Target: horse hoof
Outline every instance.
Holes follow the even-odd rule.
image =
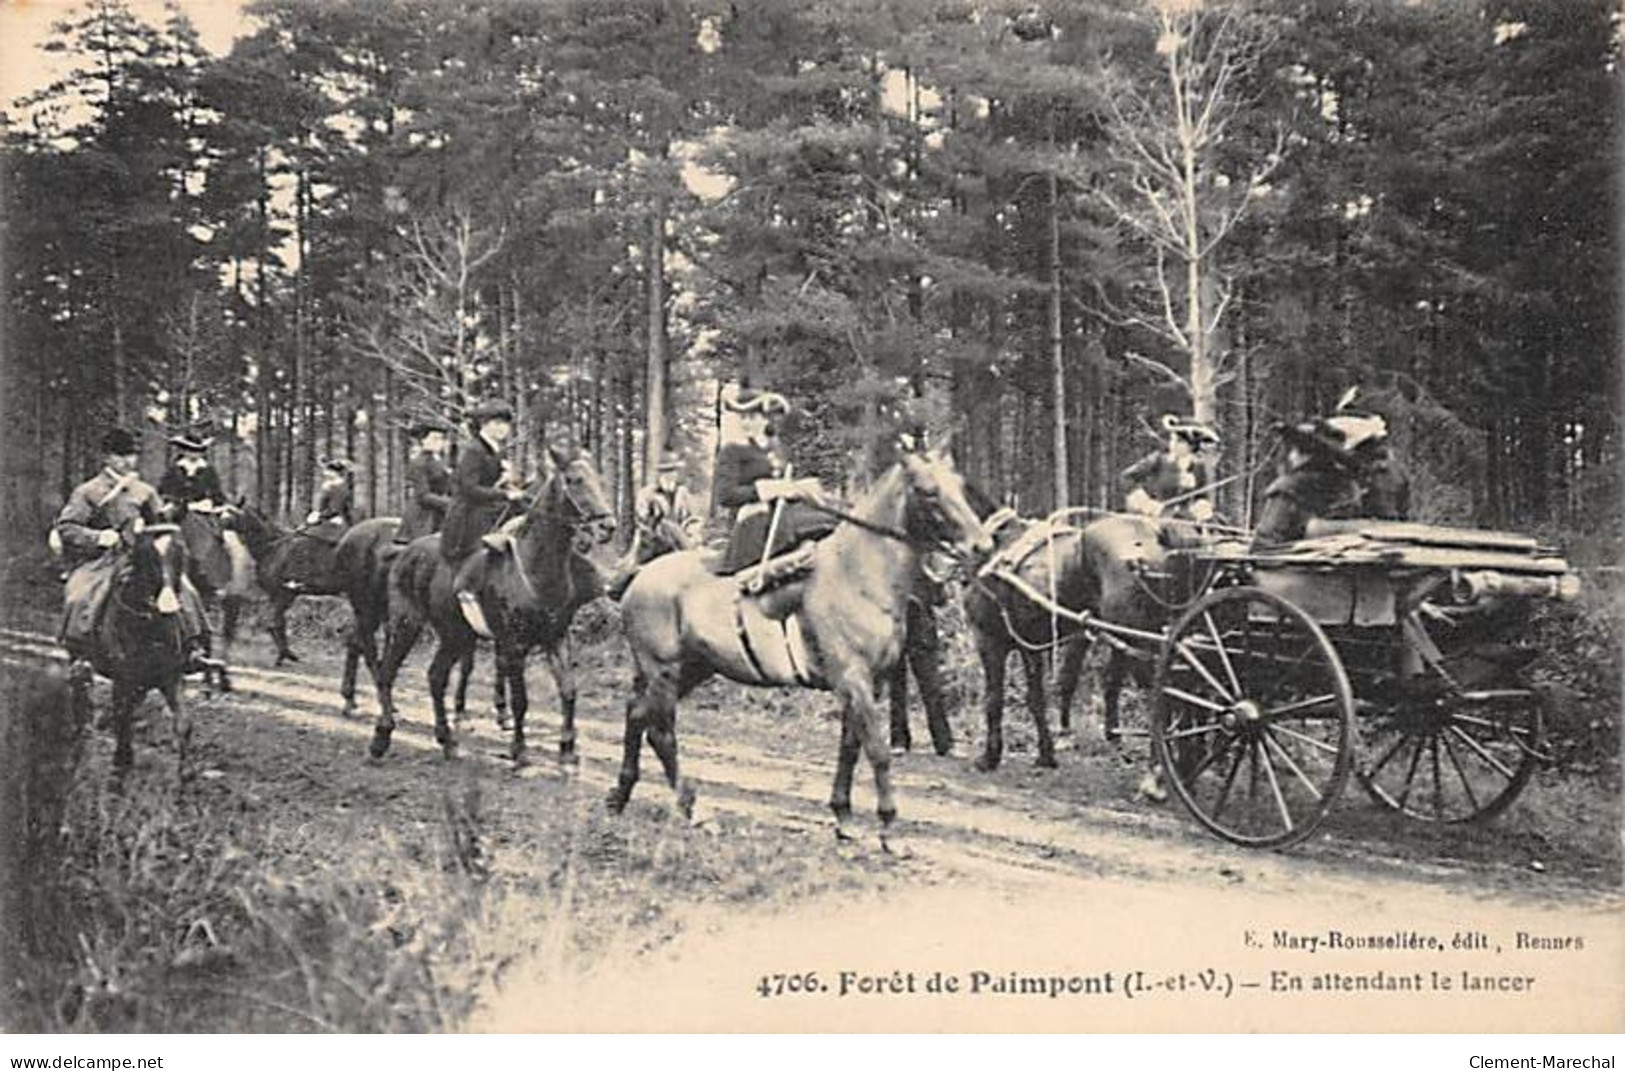
[[[1159,779],[1154,774],[1146,774],[1137,787],[1136,795],[1151,802],[1160,804],[1166,802],[1168,798],[1166,790],[1162,786]]]
[[[890,749],[891,754],[895,757],[905,756],[910,750],[909,745],[905,744],[893,743]]]
[[[1040,754],[1035,761],[1035,767],[1042,769],[1054,769],[1058,768],[1058,762],[1053,752],[1046,754]]]
[[[697,797],[697,791],[691,783],[685,781],[678,789],[676,799],[676,804],[679,812],[685,820],[692,822],[695,810],[695,805]]]
[[[527,767],[529,763],[528,750],[523,746],[510,747],[508,758],[515,769],[521,769]]]
[[[495,723],[500,731],[507,732],[511,730],[512,726],[512,722],[509,716],[499,711],[494,717]]]
[[[299,657],[290,651],[282,652],[278,657],[277,664],[292,663],[296,664],[301,661]]]
[[[391,736],[388,731],[376,730],[368,749],[369,756],[374,759],[382,759],[389,750]]]
[[[995,771],[1000,764],[1000,757],[985,753],[976,759],[973,765],[978,772],[987,773]]]
[[[455,739],[448,736],[443,738],[437,736],[437,742],[442,749],[443,757],[449,760],[457,758],[458,743]]]
[[[580,768],[581,763],[580,756],[573,748],[567,749],[561,748],[558,758],[558,762],[560,766],[571,770]]]
[[[618,787],[611,789],[605,798],[605,805],[608,812],[612,815],[618,816],[623,813],[629,801],[629,794],[622,792]]]
[[[914,857],[914,852],[909,841],[898,833],[882,831],[879,836],[880,847],[883,853],[897,859],[910,859]]]

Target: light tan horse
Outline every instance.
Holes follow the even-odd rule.
[[[701,551],[677,552],[653,560],[636,576],[621,601],[622,620],[635,662],[634,696],[627,703],[622,770],[608,803],[617,812],[627,804],[638,778],[641,746],[648,739],[685,814],[692,814],[693,784],[680,776],[677,757],[676,702],[716,673],[747,684],[799,686],[835,692],[842,704],[842,731],[831,799],[839,837],[850,839],[852,781],[860,748],[874,770],[882,846],[894,850],[896,808],[890,768],[890,751],[875,698],[877,687],[900,658],[908,598],[920,552],[944,546],[959,553],[986,554],[993,545],[965,497],[962,479],[946,452],[905,453],[850,513],[820,506],[843,519],[838,528],[812,550],[810,576],[757,597],[743,593],[740,577],[715,577]]]

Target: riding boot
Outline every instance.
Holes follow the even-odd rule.
[[[184,661],[183,672],[187,674],[202,673],[218,668],[219,664],[211,658],[211,637],[201,597],[188,577],[181,580],[180,607]]]

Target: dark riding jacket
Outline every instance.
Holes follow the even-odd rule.
[[[496,486],[503,476],[503,455],[478,436],[473,436],[463,447],[459,455],[453,479],[453,496],[442,526],[442,557],[451,563],[467,557],[479,546],[480,538],[498,524],[507,507],[507,495]]]
[[[104,552],[97,542],[102,530],[120,529],[138,518],[149,525],[160,521],[164,506],[158,492],[137,475],[131,474],[127,479],[116,475],[111,470],[103,469],[99,474],[75,488],[58,516],[56,528],[71,562],[80,563],[97,558]]]
[[[453,481],[451,471],[438,456],[425,451],[413,458],[407,470],[407,499],[403,519],[396,537],[398,541],[409,542],[417,538],[435,533],[441,529],[452,501]]]
[[[157,492],[170,506],[182,512],[192,503],[207,500],[220,504],[225,497],[222,489],[218,472],[211,466],[205,465],[189,476],[180,466],[172,466],[164,473],[158,485]]]

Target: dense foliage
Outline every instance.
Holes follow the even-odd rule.
[[[1615,21],[1608,2],[1266,0],[1205,7],[1099,0],[1034,7],[964,1],[483,0],[466,4],[258,1],[228,55],[210,56],[182,16],[147,25],[117,0],[91,0],[48,46],[74,60],[72,72],[11,108],[6,124],[8,518],[31,540],[86,465],[98,428],[115,419],[150,428],[212,424],[229,486],[274,509],[303,508],[318,455],[344,453],[362,463],[362,506],[382,512],[396,505],[407,418],[499,391],[519,405],[529,446],[568,436],[593,448],[624,502],[663,442],[685,450],[702,476],[721,381],[770,382],[800,407],[787,433],[802,465],[838,481],[854,474],[868,430],[899,394],[955,424],[960,460],[978,482],[1029,510],[1115,501],[1114,473],[1148,446],[1150,421],[1169,408],[1211,413],[1225,431],[1230,474],[1266,468],[1269,424],[1324,407],[1355,382],[1384,408],[1416,470],[1426,518],[1617,531]]]

